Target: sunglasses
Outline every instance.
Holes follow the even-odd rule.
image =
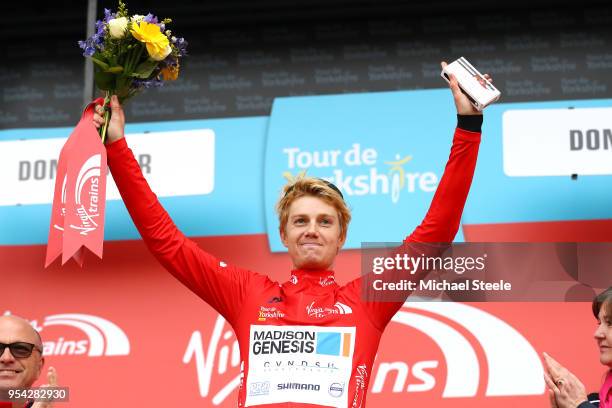
[[[4,343],[0,343],[0,357],[4,354],[5,349],[8,347],[13,357],[21,359],[30,357],[34,349],[38,350],[42,355],[42,351],[40,348],[33,344],[25,342],[15,342],[8,344]]]

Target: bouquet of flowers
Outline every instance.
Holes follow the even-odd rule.
[[[85,41],[78,41],[84,56],[91,58],[94,64],[96,87],[105,92],[105,99],[99,98],[88,105],[84,111],[81,119],[62,148],[58,162],[45,266],[49,266],[61,253],[63,265],[72,258],[82,267],[85,247],[102,258],[106,188],[106,151],[103,145],[110,117],[110,96],[116,93],[121,103],[146,88],[160,86],[167,80],[175,80],[178,76],[181,58],[186,55],[187,42],[182,38],[174,36],[166,26],[172,23],[170,19],[159,20],[155,15],[129,15],[126,5],[120,0],[117,13],[106,10],[104,19],[96,22],[96,33]],[[98,132],[93,124],[93,111],[96,103],[105,105],[105,123]]]
[[[96,33],[86,40],[78,42],[84,56],[92,59],[95,71],[94,77],[97,88],[106,92],[105,107],[109,105],[111,95],[116,93],[121,103],[146,88],[162,86],[164,81],[178,79],[181,58],[187,54],[187,42],[184,38],[175,36],[167,27],[173,20],[166,18],[160,20],[152,14],[130,16],[124,2],[120,0],[117,12],[106,9],[104,19],[96,21]],[[100,128],[100,134],[104,143],[110,111],[108,109],[105,116],[106,125]]]

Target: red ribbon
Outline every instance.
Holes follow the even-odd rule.
[[[107,165],[106,151],[97,130],[92,122],[95,104],[103,105],[103,98],[98,98],[87,106],[80,120],[61,150],[57,167],[55,188],[45,263],[46,268],[62,253],[62,266],[72,257],[82,267],[85,247],[102,259],[104,230],[104,213],[105,209]]]

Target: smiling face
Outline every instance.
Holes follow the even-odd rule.
[[[612,308],[610,304],[605,303],[601,305],[597,318],[598,324],[594,336],[600,351],[600,363],[607,366],[612,369],[612,316],[607,313]]]
[[[287,248],[295,269],[312,270],[329,269],[332,265],[336,255],[343,245],[345,238],[341,233],[339,218],[335,208],[319,198],[312,196],[303,196],[293,201],[289,208],[286,226],[281,226],[280,233],[282,242]]]
[[[29,357],[25,358],[17,358],[12,355],[8,346],[0,356],[0,390],[11,388],[28,388],[38,379],[44,363],[44,359],[39,351],[34,349]],[[24,342],[34,344],[42,350],[40,338],[28,322],[20,318],[13,316],[0,316],[0,343],[8,344],[18,342]]]

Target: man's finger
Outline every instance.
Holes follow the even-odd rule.
[[[449,84],[454,97],[456,99],[461,97],[461,90],[459,87],[458,82],[456,78],[453,74],[450,74],[450,80]]]
[[[57,372],[55,368],[51,366],[49,368],[47,373],[48,383],[51,386],[57,386]]]
[[[440,64],[442,69],[444,69],[448,64],[447,65],[446,61],[441,61],[441,62]]]
[[[118,98],[117,95],[112,95],[111,99],[111,103],[110,103],[113,114],[120,118],[121,122],[125,122],[125,115]]]
[[[121,108],[121,106],[118,99],[116,95],[112,95],[110,102],[110,106],[113,111],[119,111]]]

